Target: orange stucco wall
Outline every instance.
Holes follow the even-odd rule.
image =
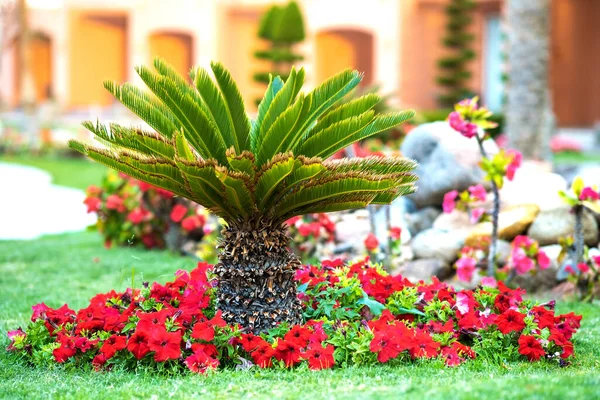
[[[99,12],[72,10],[69,16],[70,35],[69,40],[69,77],[70,105],[75,107],[93,105],[110,105],[113,101],[112,97],[103,87],[102,82],[106,80],[124,81],[126,77],[127,59],[127,18],[124,13],[116,12]]]
[[[552,12],[551,76],[554,108],[559,124],[566,126],[588,126],[600,121],[600,0],[554,0]]]
[[[150,55],[150,63],[156,57],[160,57],[164,59],[174,67],[184,77],[189,78],[189,72],[192,66],[192,54],[193,42],[192,38],[189,34],[168,32],[153,33],[149,38]]]
[[[368,85],[372,83],[373,79],[373,38],[371,34],[355,30],[347,29],[339,29],[330,31],[321,32],[316,35],[316,72],[317,82],[321,82],[328,78],[349,67],[356,69],[364,73],[364,77],[361,84]]]
[[[402,55],[399,98],[408,106],[424,109],[430,109],[438,107],[437,98],[442,89],[435,83],[435,78],[440,72],[437,66],[437,62],[447,51],[442,44],[442,39],[445,34],[446,14],[443,12],[448,0],[401,0],[401,32],[400,43]],[[472,75],[469,84],[470,88],[477,93],[481,93],[482,87],[484,30],[486,17],[500,14],[501,0],[479,0],[473,15],[473,22],[471,26],[471,31],[475,36],[475,40],[470,44],[478,56],[470,63],[469,68]]]
[[[270,63],[254,58],[253,53],[257,50],[267,48],[267,43],[259,39],[257,35],[260,17],[264,11],[262,7],[253,7],[243,8],[237,7],[224,10],[222,23],[225,28],[220,30],[219,47],[219,58],[230,71],[237,83],[243,96],[246,107],[251,110],[256,110],[255,99],[262,97],[266,87],[262,84],[254,82],[252,77],[255,72],[270,71]]]

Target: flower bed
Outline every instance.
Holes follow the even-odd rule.
[[[400,276],[388,276],[380,267],[369,264],[368,260],[348,265],[337,260],[324,262],[319,266],[307,266],[296,273],[305,322],[296,326],[281,325],[260,335],[251,334],[236,326],[227,326],[215,309],[214,296],[216,291],[209,263],[200,263],[192,272],[178,271],[175,280],[164,285],[157,283],[119,293],[113,291],[93,297],[88,307],[75,311],[65,305],[55,310],[42,303],[34,306],[30,324],[24,332],[20,329],[9,332],[10,344],[8,350],[38,366],[61,364],[71,368],[155,370],[167,373],[178,373],[187,369],[202,373],[219,368],[284,368],[306,365],[311,369],[409,362],[418,359],[435,359],[451,367],[478,356],[490,362],[513,360],[544,361],[562,366],[568,365],[574,350],[571,338],[580,326],[581,317],[573,314],[555,315],[553,302],[540,305],[522,299],[523,290],[508,288],[500,281],[497,288],[486,287],[458,291],[434,278],[432,283],[413,283]]]

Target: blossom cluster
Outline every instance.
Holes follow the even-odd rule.
[[[434,278],[431,283],[414,283],[400,276],[392,276],[366,260],[347,265],[340,260],[326,261],[318,266],[306,266],[297,272],[299,296],[304,308],[304,324],[291,326],[283,324],[257,336],[240,327],[227,325],[214,306],[215,285],[209,263],[200,263],[192,272],[178,271],[175,280],[164,285],[157,283],[119,293],[114,291],[94,296],[87,307],[76,311],[65,305],[55,309],[42,303],[34,306],[30,324],[25,331],[20,329],[9,332],[9,350],[37,365],[62,364],[68,367],[92,366],[95,370],[109,370],[115,367],[129,369],[151,369],[168,373],[179,373],[185,369],[202,374],[220,368],[288,368],[304,365],[313,370],[354,365],[371,365],[379,363],[403,363],[418,359],[436,359],[450,366],[493,352],[506,360],[553,361],[564,367],[573,353],[572,337],[580,325],[581,317],[573,314],[555,315],[553,302],[537,305],[522,298],[524,291],[509,288],[499,281],[497,286],[458,291]]]
[[[298,216],[291,218],[286,222],[289,227],[290,243],[290,247],[295,254],[301,254],[304,261],[313,260],[317,260],[328,244],[335,242],[336,236],[336,224],[329,218],[327,214],[319,213],[321,214],[310,214],[303,216]]]
[[[476,223],[481,221],[486,217],[485,210],[480,204],[486,200],[487,194],[486,190],[483,185],[478,184],[469,187],[468,190],[459,193],[457,190],[453,190],[445,194],[444,197],[442,206],[444,213],[450,213],[456,209],[463,211],[468,211],[471,223]]]
[[[506,264],[503,268],[496,269],[495,276],[483,276],[480,281],[483,285],[495,287],[498,280],[505,279],[512,275],[522,275],[528,273],[532,274],[539,270],[547,269],[551,263],[550,259],[540,247],[538,242],[524,235],[520,235],[515,238],[511,244],[511,252]],[[477,247],[466,246],[461,249],[459,258],[455,264],[459,280],[466,282],[471,282],[477,269],[484,269],[486,260],[488,256],[487,250],[487,245]]]
[[[172,193],[129,177],[121,173],[110,171],[103,181],[102,187],[91,186],[86,190],[87,196],[83,203],[87,205],[88,213],[95,212],[99,217],[95,228],[105,237],[105,246],[109,248],[112,244],[125,245],[134,245],[139,244],[149,248],[162,248],[166,246],[166,234],[171,229],[177,229],[180,236],[190,236],[196,239],[200,238],[206,233],[204,230],[207,218],[207,213],[205,209],[188,201],[174,197]]]

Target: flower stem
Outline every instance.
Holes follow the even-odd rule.
[[[492,178],[491,183],[494,200],[493,200],[492,223],[492,233],[488,256],[487,276],[495,277],[495,265],[497,248],[498,234],[498,226],[500,203],[499,189],[496,183]],[[483,140],[478,134],[476,137],[479,148],[483,158],[489,159],[486,151],[483,146]]]
[[[584,254],[584,236],[583,219],[583,215],[584,207],[581,205],[577,205],[574,207],[575,219],[575,244],[576,260],[577,264],[582,263]]]

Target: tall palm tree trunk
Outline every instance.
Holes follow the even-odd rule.
[[[525,158],[532,159],[548,159],[550,155],[549,144],[550,138],[554,125],[551,103],[549,84],[550,38],[550,8],[551,0],[507,0],[506,9],[509,79],[507,87],[506,120],[506,128],[511,146],[520,150]]]
[[[287,226],[266,220],[257,219],[237,226],[232,224],[223,229],[220,249],[219,262],[215,268],[218,280],[217,308],[222,311],[222,318],[230,324],[239,324],[255,333],[262,332],[274,327],[279,323],[285,321],[291,324],[302,324],[302,315],[300,303],[297,297],[297,290],[294,274],[301,266],[301,260],[287,249],[289,238],[287,234]]]

